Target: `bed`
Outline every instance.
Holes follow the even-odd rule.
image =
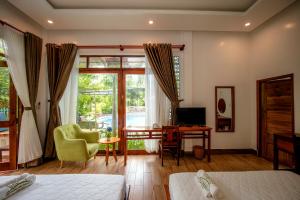
[[[220,190],[220,199],[229,200],[300,200],[300,176],[295,173],[287,171],[248,171],[246,172],[207,172],[210,177]],[[201,200],[208,199],[202,194],[199,186],[194,177],[195,177],[196,173],[186,172],[188,173],[179,173],[171,174],[169,180],[169,187],[171,200]]]
[[[82,200],[86,199],[91,200],[124,200],[126,195],[126,187],[125,180],[124,176],[118,175],[94,174],[64,174],[60,175],[36,175],[36,182],[31,186],[8,198],[8,200],[51,200],[70,200],[68,199],[77,200]],[[13,176],[0,176],[0,182],[10,179]]]

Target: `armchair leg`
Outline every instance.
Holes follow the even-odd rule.
[[[161,147],[161,166],[163,166],[163,149]]]
[[[161,148],[159,144],[159,151],[158,149],[159,157],[160,159],[161,157]]]
[[[85,170],[87,163],[87,161],[83,162],[83,167]]]
[[[177,149],[177,166],[179,166],[180,153],[180,149],[178,147]]]
[[[63,161],[61,159],[60,164],[60,168],[63,168]]]

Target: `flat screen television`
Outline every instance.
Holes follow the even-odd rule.
[[[185,108],[177,108],[176,113],[177,117],[176,122],[177,125],[182,125],[180,126],[186,125],[190,126],[194,125],[205,126],[206,124],[206,111],[205,107],[187,107]]]

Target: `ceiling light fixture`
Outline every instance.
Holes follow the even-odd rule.
[[[153,20],[149,20],[148,22],[151,26],[152,24],[153,26],[154,22]]]
[[[48,20],[47,21],[49,24],[53,24],[53,21],[52,20]]]
[[[220,47],[223,47],[225,44],[224,40],[223,42],[222,40],[219,44]]]
[[[246,24],[245,22],[245,27],[247,27],[251,25],[250,21],[249,23],[248,21]]]
[[[294,27],[295,25],[295,23],[291,22],[287,23],[287,25],[286,23],[285,28],[289,29]]]

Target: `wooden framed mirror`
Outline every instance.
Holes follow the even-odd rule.
[[[215,89],[215,101],[216,121],[216,129],[215,127],[216,132],[234,132],[235,128],[235,105],[234,98],[235,100],[234,91],[234,87],[232,86],[216,86]]]

